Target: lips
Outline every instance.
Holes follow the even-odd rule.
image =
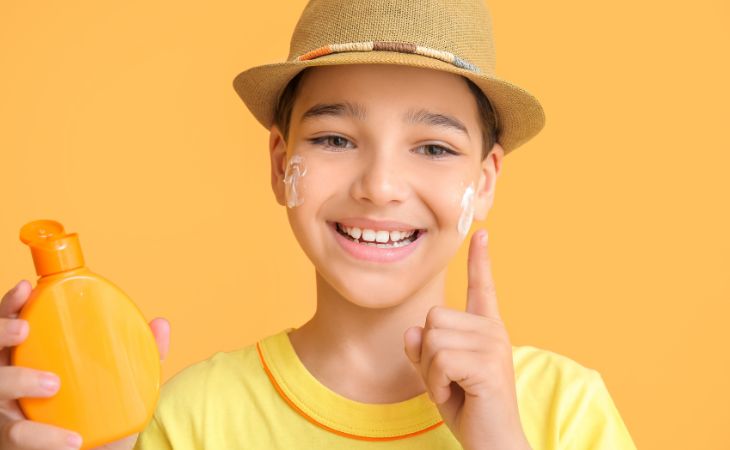
[[[346,232],[348,227],[341,222],[327,222],[328,227],[332,232],[337,242],[345,251],[350,256],[358,260],[382,263],[399,261],[411,254],[418,246],[427,233],[426,231],[411,228],[412,232],[406,236],[400,236],[401,231],[407,233],[408,227],[401,223],[387,222],[376,222],[374,226],[380,226],[377,232],[381,233],[380,240],[374,239],[369,234],[375,230],[366,228],[361,232],[369,235],[358,238],[353,237],[357,232]],[[373,221],[350,221],[342,221],[349,224],[357,223],[363,225],[373,226]],[[390,239],[393,233],[396,233],[397,241]],[[388,239],[384,235],[387,231]],[[348,228],[358,228],[353,226]],[[391,231],[386,230],[391,227]],[[367,240],[360,239],[367,238]]]

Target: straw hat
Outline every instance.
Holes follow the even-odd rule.
[[[289,55],[286,61],[253,67],[238,74],[232,82],[235,90],[258,121],[268,129],[273,125],[275,108],[279,96],[289,81],[304,68],[316,66],[350,64],[396,64],[436,69],[464,76],[470,79],[485,93],[497,115],[498,141],[507,154],[533,137],[543,128],[545,121],[544,111],[536,98],[525,90],[495,76],[495,56],[490,12],[482,0],[310,0],[303,11],[292,35]]]

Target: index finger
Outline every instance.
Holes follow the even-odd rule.
[[[0,301],[0,317],[16,318],[18,314],[24,305],[30,293],[31,289],[30,283],[26,280],[20,280],[20,282],[13,288],[6,293]]]
[[[492,318],[501,319],[498,308],[495,286],[491,271],[491,262],[488,254],[487,241],[487,234],[486,230],[479,230],[471,236],[468,259],[468,278],[467,301],[466,312]]]

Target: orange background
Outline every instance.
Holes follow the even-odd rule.
[[[490,232],[490,250],[501,310],[515,345],[529,344],[559,352],[600,371],[639,449],[729,448],[730,312],[730,213],[730,140],[728,136],[730,4],[723,0],[619,2],[595,4],[580,1],[522,2],[491,0],[497,55],[497,73],[534,93],[546,109],[547,125],[538,137],[507,157],[500,177],[494,207],[484,225]],[[30,219],[51,218],[79,233],[89,267],[124,288],[149,318],[166,316],[172,324],[171,351],[162,368],[164,379],[214,352],[239,348],[280,329],[304,323],[315,311],[314,271],[289,230],[284,208],[277,205],[269,187],[268,132],[256,122],[232,89],[233,76],[250,66],[283,60],[304,0],[268,0],[263,7],[251,1],[3,2],[0,6],[0,280],[3,293],[22,278],[36,282],[29,252],[18,239],[19,228]],[[465,307],[466,244],[453,262],[449,280],[450,307]]]

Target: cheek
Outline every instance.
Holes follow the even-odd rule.
[[[295,152],[288,161],[284,178],[287,213],[293,229],[300,241],[322,240],[320,236],[312,235],[313,226],[321,219],[322,205],[326,203],[330,197],[337,193],[343,187],[337,184],[343,178],[337,176],[337,171],[316,157],[312,157],[304,152],[299,153]]]
[[[419,190],[423,199],[427,202],[442,231],[458,233],[461,237],[465,236],[470,228],[474,211],[474,183],[461,178],[438,177],[439,183],[423,183]]]
[[[287,163],[284,177],[286,204],[289,209],[300,209],[303,205],[305,210],[320,204],[323,200],[335,191],[343,189],[343,183],[346,178],[342,169],[346,168],[323,161],[319,158],[310,156],[304,152],[292,154]]]

